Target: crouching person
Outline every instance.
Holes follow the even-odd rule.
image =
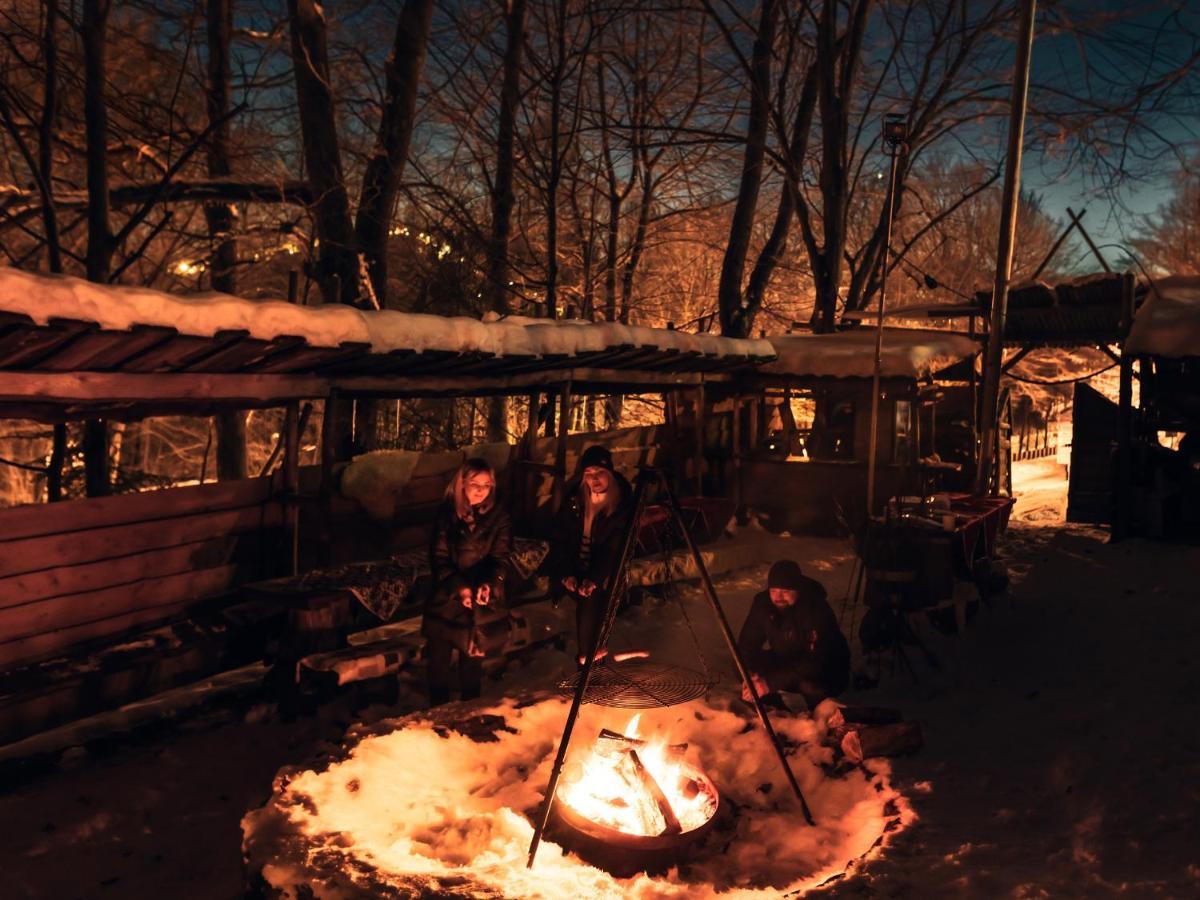
[[[501,652],[508,639],[508,614],[505,606],[504,583],[507,575],[511,543],[511,521],[508,512],[497,502],[495,473],[485,460],[476,458],[465,461],[447,487],[446,498],[437,514],[431,539],[430,564],[433,584],[423,620],[430,701],[433,706],[449,701],[457,654],[458,685],[464,701],[480,696],[483,657]]]
[[[632,511],[632,489],[628,481],[615,471],[610,451],[598,444],[585,449],[579,460],[576,478],[569,487],[556,520],[549,565],[552,586],[557,598],[569,596],[576,602],[577,662],[582,666],[597,637],[604,615],[607,595],[618,574],[623,537]]]
[[[782,705],[779,691],[801,694],[811,710],[823,699],[840,694],[848,685],[850,674],[850,650],[821,584],[803,575],[799,565],[789,559],[774,564],[769,571],[767,590],[756,595],[738,639],[739,650],[752,676],[756,692],[767,704]],[[750,701],[749,693],[743,687],[743,699]]]

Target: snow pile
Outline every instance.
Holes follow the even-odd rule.
[[[824,724],[805,717],[775,717],[779,733],[800,746],[791,763],[816,818],[816,828],[805,825],[764,733],[727,708],[702,702],[643,712],[639,734],[689,743],[688,760],[708,774],[737,813],[718,843],[681,872],[619,879],[563,853],[555,843],[543,842],[532,870],[525,868],[534,813],[538,809],[567,709],[567,700],[555,697],[522,704],[510,699],[477,712],[504,719],[483,743],[416,716],[389,722],[361,739],[341,762],[279,779],[271,802],[243,818],[244,852],[250,868],[282,896],[354,897],[396,892],[450,896],[564,897],[765,897],[813,886],[840,873],[882,841],[883,835],[915,819],[905,800],[888,784],[889,767],[883,762],[833,778],[820,767],[833,761],[832,751],[820,745]],[[584,751],[602,727],[625,728],[629,712],[585,706],[575,734],[571,756]]]
[[[98,323],[103,329],[121,331],[139,325],[176,328],[181,334],[210,337],[223,330],[248,330],[253,336],[269,339],[283,335],[303,337],[314,346],[336,347],[342,342],[361,342],[370,339],[360,312],[347,306],[303,307],[281,301],[251,301],[212,291],[181,297],[145,288],[120,285],[99,285],[74,277],[41,275],[0,266],[0,311],[25,314],[41,325],[56,317]]]
[[[1173,276],[1152,282],[1150,294],[1136,313],[1125,347],[1131,354],[1152,355],[1171,358],[1200,357],[1200,276]]]
[[[769,337],[779,359],[759,369],[766,374],[797,376],[873,377],[876,332],[875,328],[861,328],[827,334],[800,334]],[[891,328],[884,328],[881,356],[881,376],[888,377],[925,378],[978,353],[981,347],[977,341],[964,335],[944,331]]]
[[[185,335],[211,337],[220,331],[245,330],[254,338],[270,340],[283,336],[299,336],[315,347],[336,347],[345,342],[370,344],[373,354],[402,350],[525,356],[574,355],[632,346],[716,356],[773,356],[768,341],[735,339],[613,323],[561,322],[517,317],[476,319],[382,310],[363,311],[341,304],[303,306],[275,300],[251,301],[215,292],[178,296],[144,288],[119,285],[101,285],[68,276],[46,276],[0,266],[0,310],[26,315],[44,326],[52,317],[95,322],[104,330],[124,331],[136,325],[171,327]]]

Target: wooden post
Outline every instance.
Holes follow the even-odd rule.
[[[541,476],[534,478],[532,469],[525,464],[533,459],[537,436],[539,395],[535,392],[529,394],[527,400],[528,404],[526,428],[514,467],[513,477],[509,480],[514,511],[524,526],[528,528],[536,509],[536,488]]]
[[[694,457],[695,467],[696,495],[703,496],[704,440],[705,389],[702,382],[697,386],[695,394],[695,415],[694,419],[695,441]]]
[[[749,423],[749,437],[748,450],[752,451],[756,449],[760,442],[760,423],[761,417],[760,412],[763,400],[763,393],[760,389],[750,398]]]
[[[732,419],[731,463],[733,483],[732,488],[732,496],[735,506],[735,515],[739,515],[742,505],[741,465],[741,414],[743,399],[740,395],[734,395]]]
[[[560,390],[560,426],[558,430],[556,449],[553,501],[553,510],[556,515],[561,506],[565,492],[567,443],[566,414],[570,407],[572,395],[572,384],[568,381]]]
[[[1122,275],[1122,299],[1121,328],[1122,338],[1119,375],[1118,440],[1117,455],[1117,478],[1114,521],[1111,534],[1113,541],[1118,541],[1130,535],[1132,523],[1133,468],[1132,395],[1133,358],[1126,350],[1125,344],[1132,321],[1134,287],[1134,278],[1132,273],[1127,272]]]
[[[292,575],[298,574],[298,547],[299,529],[298,525],[299,465],[299,410],[298,401],[293,400],[288,403],[285,409],[285,424],[283,468],[285,497],[284,498],[287,524],[286,528],[290,559],[290,570]]]
[[[333,476],[333,469],[337,456],[337,430],[336,425],[338,416],[339,392],[333,388],[325,400],[320,439],[319,533],[322,564],[329,565],[334,561],[331,550],[332,542],[332,512],[334,491]]]

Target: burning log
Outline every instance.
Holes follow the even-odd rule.
[[[628,736],[611,730],[607,728],[602,728],[599,734],[599,739],[618,741],[634,747],[644,747],[647,743],[645,740]],[[679,754],[685,753],[689,745],[686,743],[667,745],[666,749],[672,753]]]
[[[646,768],[639,757],[636,749],[630,748],[627,752],[636,773],[643,786],[654,800],[664,820],[664,835],[682,834],[683,828],[668,799],[654,777]]]

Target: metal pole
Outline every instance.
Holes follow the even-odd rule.
[[[538,822],[535,827],[527,858],[527,868],[532,868],[540,842],[550,817],[557,787],[576,720],[588,686],[598,653],[611,630],[617,613],[619,588],[633,549],[644,498],[647,479],[639,476],[633,498],[633,510],[623,540],[621,555],[608,590],[606,612],[579,678],[554,763]]]
[[[889,181],[885,204],[884,244],[879,279],[878,316],[874,354],[867,470],[867,521],[874,515],[879,404],[880,398],[881,360],[884,319],[886,286],[890,260],[890,246],[894,214],[898,159],[906,151],[903,142],[892,144],[885,138],[885,146],[889,147],[890,160]]]
[[[815,823],[801,789],[787,761],[786,756],[759,697],[753,686],[749,671],[742,658],[735,639],[699,550],[686,525],[677,499],[670,487],[663,472],[657,471],[658,479],[667,499],[669,508],[679,529],[684,537],[727,645],[743,683],[747,688],[759,719],[776,753],[787,779],[799,802],[806,822],[811,826]]]
[[[997,260],[984,371],[984,387],[982,400],[980,457],[976,472],[976,493],[981,494],[988,490],[996,440],[999,387],[1009,285],[1011,274],[1019,194],[1024,129],[1036,6],[1036,0],[1021,0],[1021,14],[1011,101],[1006,165]]]

